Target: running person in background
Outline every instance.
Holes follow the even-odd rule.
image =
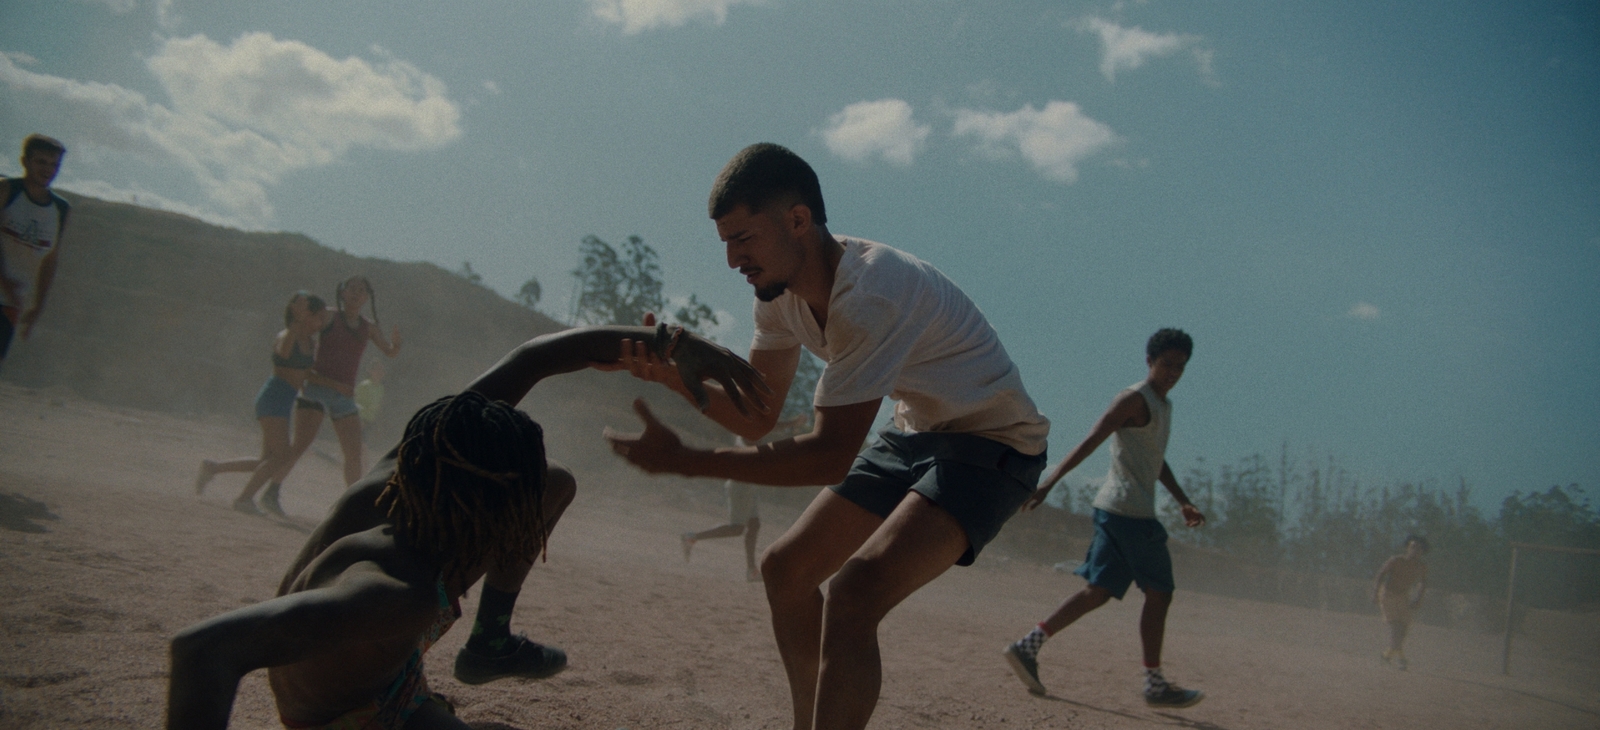
[[[728,506],[729,516],[724,524],[700,532],[686,532],[680,537],[685,561],[689,561],[694,543],[703,540],[742,536],[747,564],[747,582],[760,582],[761,578],[756,559],[756,547],[761,524],[758,511],[758,502],[755,485],[729,479],[724,482],[725,495]],[[792,436],[792,429],[804,423],[806,416],[802,414],[779,423],[765,441],[776,440],[773,436],[786,437]],[[750,446],[742,437],[735,437],[735,445],[741,447]]]
[[[773,405],[784,403],[805,347],[826,363],[817,384],[812,431],[768,445],[706,451],[688,448],[639,401],[635,403],[646,430],[637,436],[607,433],[615,451],[646,472],[712,477],[773,486],[836,485],[821,491],[794,525],[764,552],[761,567],[778,649],[789,681],[795,730],[864,728],[873,714],[882,683],[877,628],[889,611],[954,565],[968,565],[1032,493],[1044,466],[1049,421],[1039,414],[999,337],[970,298],[932,266],[888,245],[831,234],[817,176],[811,166],[791,151],[774,144],[756,144],[742,150],[723,168],[712,188],[708,211],[725,246],[726,262],[753,286],[755,332],[750,359],[774,391]],[[711,419],[752,443],[769,433],[780,416],[777,406],[750,414],[736,409],[716,390],[707,402],[681,386],[678,375],[639,346],[623,358],[637,376],[665,384],[697,402]],[[886,429],[862,452],[884,397],[896,399],[895,428]]]
[[[369,281],[363,276],[353,276],[339,283],[336,290],[337,313],[321,332],[313,369],[301,391],[295,421],[292,463],[297,462],[311,445],[319,430],[325,413],[332,421],[342,452],[344,478],[347,486],[361,478],[363,453],[359,410],[354,399],[354,390],[362,356],[368,343],[375,345],[385,356],[392,358],[399,353],[402,344],[398,328],[393,328],[387,339],[381,330],[374,293]],[[368,320],[361,311],[371,301],[373,318]]]
[[[1372,595],[1374,602],[1379,605],[1383,618],[1389,629],[1389,645],[1382,655],[1383,661],[1402,670],[1407,669],[1408,663],[1403,651],[1403,645],[1415,611],[1420,605],[1426,590],[1427,566],[1423,559],[1429,548],[1427,539],[1416,535],[1407,535],[1403,553],[1390,557],[1381,567],[1375,577]]]
[[[50,189],[67,149],[60,141],[40,134],[32,134],[23,141],[21,160],[23,177],[0,180],[0,277],[0,362],[4,361],[12,339],[19,329],[22,339],[28,339],[44,305],[56,271],[61,242],[71,205]]]
[[[279,500],[282,478],[293,465],[290,432],[290,418],[294,408],[297,394],[310,372],[316,348],[316,334],[325,326],[327,315],[325,304],[321,298],[302,290],[293,294],[285,309],[285,328],[275,336],[272,352],[273,373],[260,389],[255,401],[255,412],[262,431],[261,457],[223,461],[203,460],[195,481],[196,495],[201,494],[216,473],[251,472],[251,477],[233,505],[235,510],[257,515],[267,512],[281,517],[285,515]],[[268,485],[257,508],[254,497],[264,484]]]
[[[1179,329],[1161,329],[1147,340],[1148,378],[1120,392],[1086,438],[1047,477],[1022,509],[1031,510],[1043,503],[1056,483],[1097,449],[1108,438],[1112,438],[1110,473],[1093,502],[1095,534],[1084,563],[1074,572],[1087,580],[1089,585],[1063,602],[1048,618],[1003,651],[1006,660],[1031,693],[1047,693],[1037,674],[1037,654],[1046,640],[1113,597],[1121,600],[1132,582],[1146,594],[1139,627],[1143,652],[1144,698],[1151,707],[1189,707],[1204,699],[1203,691],[1183,689],[1165,679],[1160,665],[1166,618],[1174,589],[1166,532],[1155,514],[1155,486],[1159,480],[1179,505],[1188,527],[1204,525],[1205,517],[1188,499],[1164,459],[1170,427],[1171,402],[1165,397],[1181,377],[1193,350],[1192,339]]]
[[[513,407],[543,378],[588,368],[612,370],[624,340],[648,342],[681,367],[684,382],[715,379],[736,396],[764,386],[755,370],[727,350],[691,334],[639,327],[590,327],[541,336],[518,347],[458,395],[440,399],[414,414],[400,443],[342,496],[287,570],[274,599],[226,613],[181,630],[172,642],[167,727],[188,730],[226,727],[240,678],[254,669],[268,668],[268,679],[283,725],[294,728],[467,728],[429,688],[423,670],[423,654],[460,617],[459,597],[481,578],[484,583],[472,635],[455,660],[455,678],[473,685],[508,677],[543,678],[565,669],[565,653],[508,633],[511,613],[525,578],[577,489],[571,473],[546,460],[541,426]]]

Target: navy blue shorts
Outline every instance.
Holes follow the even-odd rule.
[[[843,482],[831,488],[834,492],[885,520],[911,490],[918,492],[956,518],[968,537],[969,547],[956,564],[971,565],[982,548],[996,536],[1003,525],[1034,491],[1047,459],[1044,453],[1031,457],[997,441],[969,434],[925,432],[910,434],[885,430],[860,454]]]
[[[297,394],[296,388],[281,378],[274,376],[266,381],[258,393],[255,403],[255,410],[257,419],[269,417],[288,419],[292,414]]]
[[[1174,589],[1171,560],[1167,545],[1167,532],[1158,519],[1131,518],[1096,509],[1093,515],[1095,535],[1084,561],[1074,572],[1092,585],[1107,589],[1117,600],[1123,598],[1130,584],[1136,582],[1142,590],[1171,593]]]

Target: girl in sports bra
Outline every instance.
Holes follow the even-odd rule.
[[[262,453],[260,457],[222,461],[204,460],[195,481],[196,494],[201,493],[216,474],[227,472],[252,472],[242,494],[234,502],[234,509],[251,514],[262,514],[262,510],[280,516],[285,515],[278,500],[282,479],[293,463],[289,420],[294,407],[296,395],[313,367],[317,335],[328,319],[325,303],[321,298],[302,290],[294,293],[285,309],[285,328],[275,336],[271,355],[273,373],[259,391],[255,403],[255,412],[262,429]],[[260,509],[255,505],[254,496],[270,478],[271,482],[262,496]]]
[[[325,414],[331,419],[343,454],[343,474],[347,485],[354,483],[363,474],[362,457],[361,425],[353,395],[362,356],[369,341],[386,356],[392,358],[398,354],[402,342],[398,328],[393,328],[386,339],[381,329],[374,294],[369,281],[364,276],[354,276],[339,283],[336,290],[337,311],[322,329],[313,365],[297,401],[290,469],[316,437]],[[373,316],[369,321],[361,312],[370,303]]]

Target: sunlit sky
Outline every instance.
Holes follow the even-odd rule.
[[[1120,389],[1144,376],[1143,340],[1159,326],[1180,326],[1196,336],[1196,356],[1177,390],[1169,462],[1179,471],[1257,453],[1335,459],[1365,484],[1465,481],[1489,507],[1510,491],[1600,481],[1600,4],[1587,2],[1054,2],[731,0],[269,1],[0,0],[0,143],[42,130],[68,143],[61,189],[182,212],[241,229],[296,231],[353,254],[471,266],[508,296],[535,275],[546,292],[540,309],[565,318],[580,238],[640,236],[660,253],[670,296],[696,294],[725,315],[716,336],[740,350],[750,338],[750,289],[726,264],[704,204],[714,174],[744,144],[770,140],[794,148],[819,171],[834,232],[880,240],[932,262],[964,288],[995,324],[1041,409],[1053,420],[1052,461],[1065,455]],[[1068,478],[1074,484],[1104,475],[1102,453]]]

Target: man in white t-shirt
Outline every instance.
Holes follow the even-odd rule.
[[[61,141],[35,133],[23,141],[21,161],[24,174],[18,178],[0,179],[0,316],[0,361],[4,360],[14,334],[19,330],[23,339],[27,339],[42,309],[54,278],[60,247],[60,237],[65,227],[70,205],[50,189],[66,151]]]
[[[720,173],[708,205],[728,260],[756,290],[755,333],[750,358],[775,394],[755,409],[744,409],[713,387],[706,398],[694,399],[641,345],[629,357],[634,374],[669,386],[697,402],[713,420],[753,443],[773,427],[804,347],[827,363],[816,388],[813,431],[760,447],[688,449],[637,400],[635,406],[647,428],[637,437],[607,433],[615,450],[644,471],[722,478],[775,486],[834,485],[821,492],[788,532],[766,550],[761,563],[775,634],[791,688],[795,728],[862,728],[872,715],[881,683],[876,628],[890,609],[955,564],[968,565],[1030,495],[1043,469],[1049,425],[1024,390],[1020,374],[978,308],[943,274],[915,257],[882,244],[830,234],[817,175],[798,155],[775,144],[757,144],[740,151]],[[861,450],[884,397],[896,400],[894,423]]]

